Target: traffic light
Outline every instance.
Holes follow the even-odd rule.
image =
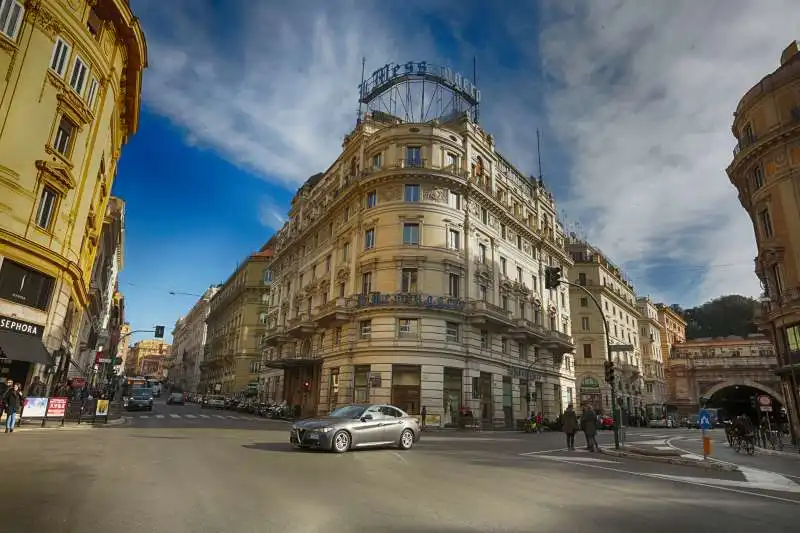
[[[756,396],[752,396],[751,395],[750,400],[751,407],[755,409],[756,407]]]
[[[305,391],[311,391],[311,383],[309,380],[305,380],[303,384],[303,387]]]
[[[154,333],[155,338],[162,338],[164,337],[165,327],[162,325],[156,325],[155,328],[155,335]]]
[[[555,289],[560,285],[562,273],[562,267],[545,267],[545,289]]]
[[[611,361],[605,361],[605,381],[610,384],[612,384],[614,380],[614,363]]]

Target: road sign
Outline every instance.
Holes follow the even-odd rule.
[[[770,396],[766,395],[762,395],[758,396],[758,402],[759,406],[772,406],[772,400]]]
[[[773,409],[771,405],[769,406],[761,405],[760,407],[760,411],[763,412],[772,412]]]
[[[634,349],[633,345],[627,344],[623,345],[611,345],[610,348],[611,352],[629,352],[634,350]]]
[[[703,409],[699,412],[699,424],[700,429],[705,430],[711,429],[712,425],[711,424],[711,418],[710,414],[707,410]]]

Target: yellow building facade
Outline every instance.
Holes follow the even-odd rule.
[[[747,92],[737,106],[731,131],[737,140],[732,162],[727,169],[728,176],[738,191],[740,202],[751,217],[758,247],[755,268],[765,290],[759,321],[761,330],[773,339],[777,349],[778,373],[783,379],[783,389],[795,438],[800,438],[799,394],[800,352],[800,197],[798,193],[800,162],[800,45],[795,40],[782,53],[779,67]]]
[[[409,123],[381,113],[368,113],[345,139],[340,157],[324,172],[311,177],[294,197],[288,221],[275,237],[270,304],[264,347],[264,364],[280,372],[266,377],[267,395],[286,402],[305,414],[324,413],[338,405],[356,402],[390,403],[414,414],[426,406],[429,424],[452,424],[462,407],[487,424],[510,425],[536,411],[553,420],[574,398],[570,309],[566,288],[546,290],[543,282],[545,265],[571,267],[553,198],[540,181],[523,175],[495,149],[494,138],[466,117],[458,116],[447,122]]]
[[[90,300],[90,279],[121,148],[138,127],[142,70],[146,67],[146,44],[138,20],[134,17],[127,0],[0,0],[0,215],[0,315],[37,327],[45,349],[57,359],[29,366],[29,376],[74,353],[80,319]],[[13,346],[17,339],[0,337],[0,345]],[[3,348],[10,360],[21,355]]]
[[[165,377],[162,375],[167,358],[171,355],[171,345],[165,341],[158,339],[144,339],[137,342],[131,346],[126,363],[126,375],[130,377],[142,376],[160,378]]]
[[[215,292],[208,303],[208,313],[206,317],[205,345],[200,370],[200,382],[197,390],[204,393],[243,394],[257,394],[261,353],[260,346],[266,326],[267,316],[266,312],[269,295],[269,284],[266,280],[272,253],[268,250],[262,250],[246,258],[232,275]]]
[[[648,405],[661,406],[666,403],[667,397],[666,371],[665,359],[661,337],[661,325],[658,319],[658,308],[649,298],[641,297],[636,299],[639,312],[639,332],[643,365],[644,385],[644,398]],[[655,408],[648,411],[648,420],[654,420],[653,415],[664,413]]]
[[[683,317],[668,305],[663,303],[657,303],[656,307],[658,311],[658,321],[660,330],[661,352],[664,359],[666,380],[667,398],[669,402],[674,402],[676,398],[677,393],[675,376],[672,375],[669,361],[675,349],[686,342],[686,330],[687,324]]]
[[[642,355],[639,331],[640,314],[633,285],[626,279],[620,268],[615,265],[598,249],[580,239],[570,238],[567,247],[574,264],[568,279],[573,283],[585,288],[600,303],[601,311],[584,290],[570,286],[573,334],[576,344],[576,380],[579,390],[581,404],[591,404],[596,410],[611,413],[610,387],[605,380],[604,362],[609,360],[603,318],[608,322],[611,346],[630,346],[627,350],[615,351],[610,355],[615,364],[615,380],[617,384],[617,394],[625,413],[631,416],[643,416],[646,404]]]

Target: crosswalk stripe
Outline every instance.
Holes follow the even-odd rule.
[[[160,414],[154,416],[158,419],[164,419],[164,415]]]
[[[215,418],[221,419],[223,419],[226,418],[222,415],[215,415],[214,414]]]
[[[211,418],[207,415],[204,415],[202,414],[198,416],[202,417],[201,418],[207,419]]]
[[[187,415],[183,415],[187,418],[193,419],[197,417],[196,416],[191,414],[185,414]]]
[[[174,419],[176,419],[180,418],[180,415],[176,414],[170,414],[170,417]]]
[[[140,418],[149,418],[149,415],[140,415]]]

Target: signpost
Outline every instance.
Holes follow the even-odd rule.
[[[773,408],[772,407],[772,400],[770,396],[766,395],[760,395],[757,400],[759,409],[762,412],[772,412]]]
[[[710,439],[707,434],[707,431],[712,428],[710,412],[704,408],[699,411],[699,426],[702,430],[703,448],[703,457],[706,461],[711,452],[711,444]]]

